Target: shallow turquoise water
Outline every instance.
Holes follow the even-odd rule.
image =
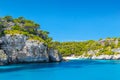
[[[0,68],[0,80],[36,80],[34,79],[39,80],[120,80],[120,61],[115,60],[109,61],[111,60],[73,60],[73,61],[57,63],[49,63],[33,64],[26,64],[18,65],[2,66]]]

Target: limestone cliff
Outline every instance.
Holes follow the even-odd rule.
[[[27,36],[19,34],[13,35],[8,34],[6,35],[1,37],[0,40],[0,65],[17,63],[36,62],[50,62],[52,61],[57,62],[62,60],[62,58],[57,50],[51,49],[48,48],[47,45],[46,45],[42,42],[40,42],[36,40],[29,40]]]
[[[14,18],[11,16],[6,16],[4,17],[0,17],[0,65],[11,64],[20,63],[24,63],[41,62],[57,62],[62,60],[62,58],[57,50],[54,50],[52,46],[50,46],[52,41],[52,38],[48,36],[49,32],[45,31],[40,29],[40,25],[37,23],[31,20],[28,20],[23,17]]]

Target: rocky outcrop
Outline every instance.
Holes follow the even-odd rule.
[[[54,62],[56,61],[60,62],[58,61],[61,61],[62,57],[59,53],[58,50],[50,49],[49,48],[49,52],[47,53],[49,53],[50,61]]]
[[[0,50],[0,65],[4,65],[7,64],[8,58],[8,57],[3,50]]]
[[[98,56],[92,56],[91,59],[95,59],[102,60],[109,60],[114,59],[114,57],[113,59],[114,55],[102,55]]]
[[[16,63],[31,62],[44,62],[57,61],[61,61],[62,59],[62,58],[57,50],[52,49],[48,49],[48,47],[42,42],[41,42],[34,40],[28,40],[28,37],[24,35],[21,35],[18,34],[14,35],[6,35],[2,37],[1,36],[0,43],[0,48],[2,49],[0,53],[0,64],[5,64]]]
[[[102,60],[120,60],[120,54],[116,54],[118,55],[104,55],[96,56],[92,56],[91,59],[95,59]]]
[[[117,49],[112,49],[112,52],[115,52],[120,53],[120,48],[115,48]]]
[[[44,45],[44,43],[39,43],[38,41],[34,41],[33,39],[33,41],[29,40],[25,42],[25,46],[23,48],[22,52],[19,53],[19,55],[17,55],[17,58],[18,62],[49,62],[49,57],[47,49],[47,46]]]
[[[87,59],[100,60],[120,60],[120,54],[115,54],[117,55],[100,55],[98,56],[94,55],[90,57],[80,56],[76,58],[80,59]]]
[[[67,60],[71,60],[75,59],[73,60],[78,59],[86,59],[99,60],[120,60],[120,54],[116,54],[118,55],[104,55],[94,56],[96,55],[89,57],[82,56],[78,56],[70,57],[72,56],[64,57],[63,58],[63,59]]]

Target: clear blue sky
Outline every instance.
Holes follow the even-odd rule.
[[[92,39],[96,40],[100,38],[113,37],[119,37],[120,35],[120,0],[0,0],[0,16],[10,15],[14,17],[23,16],[28,19],[34,20],[34,21],[39,23],[40,25],[41,23],[41,28],[50,32],[50,36],[53,37],[54,40],[62,41],[81,40],[87,40]]]

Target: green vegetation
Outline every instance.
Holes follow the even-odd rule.
[[[41,42],[43,42],[47,44],[49,44],[52,40],[53,39],[48,36],[49,32],[41,30],[40,29],[40,25],[34,22],[35,21],[28,20],[23,17],[14,18],[11,16],[6,16],[2,18],[0,18],[0,36],[4,36],[5,34],[9,34],[13,35],[20,34],[25,35],[29,37],[29,40],[37,40]]]
[[[90,40],[82,42],[53,42],[51,46],[59,50],[63,56],[68,56],[73,54],[77,56],[83,55],[86,56],[91,56],[93,54],[94,56],[94,54],[98,56],[103,54],[108,55],[119,54],[116,52],[112,52],[112,49],[119,48],[120,46],[120,38],[108,38],[110,39],[106,38],[105,40],[100,39],[99,41]],[[95,53],[90,54],[89,52],[91,51]]]
[[[25,35],[28,36],[28,40],[38,40],[39,42],[43,42],[48,45],[49,48],[54,48],[58,50],[59,50],[60,53],[64,56],[68,56],[73,54],[77,56],[83,55],[86,56],[90,56],[94,55],[94,54],[98,56],[104,54],[108,55],[119,54],[116,52],[112,52],[112,49],[119,48],[120,46],[120,38],[109,38],[109,37],[104,40],[103,39],[97,40],[99,41],[90,40],[82,42],[59,42],[55,41],[57,42],[52,42],[52,38],[48,36],[49,32],[41,30],[40,27],[41,26],[33,21],[29,20],[28,20],[23,17],[14,18],[11,16],[6,16],[2,18],[0,18],[0,37],[5,35],[8,34],[14,35],[19,34]]]

